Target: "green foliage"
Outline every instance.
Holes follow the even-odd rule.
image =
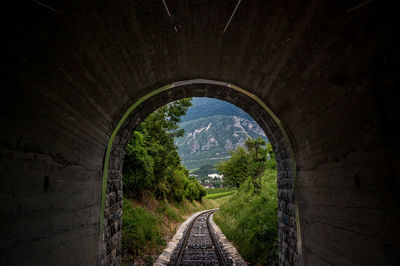
[[[171,191],[170,193],[172,197],[172,199],[178,202],[182,201],[186,196],[185,186],[186,188],[188,181],[188,175],[186,169],[185,169],[181,166],[173,172],[173,174],[168,177],[169,185],[171,187]]]
[[[173,235],[179,223],[184,221],[186,216],[194,212],[206,209],[212,209],[216,207],[213,202],[205,199],[201,202],[195,201],[191,202],[185,199],[181,202],[164,200],[158,201],[153,198],[148,200],[152,201],[152,204],[145,203],[135,200],[123,198],[123,213],[122,242],[123,246],[122,261],[122,265],[152,265],[152,260],[150,255],[160,254],[165,247],[165,242],[162,237],[162,234],[167,235]],[[139,205],[135,208],[132,203]],[[158,207],[154,210],[155,203]]]
[[[223,182],[223,180],[217,177],[210,177],[207,175],[218,173],[218,172],[214,165],[206,164],[207,165],[203,165],[199,168],[191,172],[193,174],[197,175],[196,178],[203,185],[210,185],[213,187],[218,188],[222,186],[226,186],[228,185]]]
[[[256,265],[277,265],[278,253],[278,240],[277,189],[276,170],[271,169],[267,169],[264,173],[261,179],[262,187],[258,194],[253,192],[251,179],[247,180],[241,188],[221,206],[215,216],[215,220],[229,240],[233,242],[244,259],[249,262]]]
[[[255,193],[259,193],[261,186],[261,177],[266,167],[267,153],[267,149],[263,148],[266,144],[266,142],[260,138],[254,140],[249,138],[249,139],[245,141],[245,145],[247,149],[248,161],[248,173],[251,178]]]
[[[200,166],[200,168],[195,170],[196,171],[192,171],[192,173],[198,175],[200,177],[208,177],[208,174],[212,174],[217,172],[217,171],[214,165],[208,164]]]
[[[194,200],[201,201],[202,197],[203,197],[207,194],[206,191],[195,178],[189,178],[189,181],[186,186],[186,198],[192,201]]]
[[[158,207],[156,211],[159,214],[164,214],[168,219],[169,220],[175,222],[181,222],[183,221],[181,216],[165,201],[160,201]]]
[[[123,181],[124,191],[127,196],[136,196],[138,189],[149,189],[152,184],[152,175],[154,168],[154,163],[152,157],[148,153],[146,145],[144,140],[143,134],[135,130],[127,146],[126,150],[126,154],[124,160],[124,168]]]
[[[256,265],[276,265],[278,256],[278,241],[277,190],[276,164],[275,157],[270,144],[259,138],[254,140],[249,139],[245,142],[246,150],[240,147],[233,151],[231,159],[223,162],[217,165],[218,171],[224,175],[224,180],[241,188],[221,205],[219,210],[215,217],[217,223],[229,240],[235,243],[244,259]],[[226,197],[225,193],[211,194],[217,198],[220,195]]]
[[[267,158],[268,156],[267,163],[267,168],[272,169],[276,169],[276,160],[275,153],[273,151],[271,143],[267,143],[266,147],[267,153]]]
[[[239,146],[236,150],[230,152],[231,157],[229,160],[223,161],[215,165],[218,171],[218,172],[224,175],[224,180],[227,184],[232,185],[238,188],[248,177],[249,168],[248,167],[248,155],[243,148]]]
[[[233,195],[235,192],[236,191],[232,191],[228,192],[225,192],[210,194],[205,197],[205,198],[215,200],[213,199],[218,199],[229,196]]]
[[[272,151],[271,145],[260,138],[254,139],[249,138],[245,142],[246,151],[241,147],[239,147],[230,153],[232,157],[228,160],[222,161],[216,165],[217,170],[224,175],[224,180],[227,184],[232,185],[238,188],[243,182],[249,178],[251,179],[252,185],[255,193],[259,193],[262,185],[261,182],[261,177],[266,168],[276,169],[275,155]]]
[[[147,244],[152,242],[161,244],[163,242],[161,229],[158,227],[159,221],[155,216],[144,209],[140,207],[133,207],[131,203],[127,199],[123,199],[122,233],[123,235],[122,241],[122,245],[124,252],[127,252],[133,256],[133,260],[135,260],[135,257],[140,256],[143,252]]]
[[[237,190],[233,188],[206,188],[207,195],[218,193],[230,192],[235,191]]]
[[[126,154],[124,160],[123,177],[124,191],[128,197],[140,197],[143,190],[149,190],[160,200],[168,198],[179,202],[186,198],[190,200],[199,200],[207,194],[200,184],[196,181],[188,178],[189,174],[186,168],[183,167],[174,142],[175,137],[183,136],[184,130],[179,128],[180,117],[186,113],[191,104],[190,99],[183,99],[161,107],[150,115],[141,123],[133,134],[126,149]]]
[[[195,179],[195,181],[197,188],[199,192],[199,197],[196,199],[199,201],[201,201],[202,197],[206,196],[207,193],[204,187]]]
[[[237,190],[238,189],[230,188],[208,188],[207,190],[206,188],[207,194],[205,197],[206,199],[210,199],[214,200],[233,195]]]

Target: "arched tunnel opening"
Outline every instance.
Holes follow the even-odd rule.
[[[279,205],[289,217],[281,230],[280,265],[398,265],[400,260],[400,233],[398,222],[400,215],[399,170],[398,105],[399,33],[397,7],[393,1],[261,1],[127,1],[53,1],[36,0],[7,4],[2,11],[3,45],[3,70],[1,81],[0,114],[1,127],[0,142],[0,196],[2,209],[0,223],[0,265],[75,265],[118,264],[115,248],[118,242],[118,219],[109,216],[119,209],[118,182],[107,190],[110,181],[120,179],[124,146],[132,129],[157,107],[177,99],[194,96],[212,97],[230,102],[248,112],[267,133],[278,159],[282,182],[277,183],[285,191],[279,197],[289,201]],[[177,82],[199,79],[203,81],[222,81],[227,83],[181,84]]]
[[[298,252],[301,248],[300,226],[296,193],[295,159],[289,138],[280,121],[264,102],[244,89],[225,82],[209,80],[195,79],[194,80],[180,81],[166,85],[145,96],[130,107],[118,123],[110,138],[105,157],[103,173],[103,195],[102,210],[101,223],[104,227],[100,230],[103,234],[99,249],[102,253],[102,264],[111,264],[116,261],[121,263],[122,219],[122,202],[123,196],[122,173],[125,150],[134,130],[147,116],[160,107],[174,101],[190,97],[211,97],[232,103],[246,111],[260,126],[264,131],[273,148],[276,157],[277,165],[278,203],[279,209],[277,214],[279,218],[278,227],[280,263],[298,264]]]

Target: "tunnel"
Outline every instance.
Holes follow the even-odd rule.
[[[398,227],[400,213],[398,117],[399,51],[399,29],[395,3],[388,1],[276,1],[246,0],[196,1],[144,0],[88,1],[32,0],[6,6],[2,11],[3,29],[0,155],[1,197],[2,203],[0,265],[121,265],[122,165],[125,146],[135,128],[149,114],[166,103],[188,97],[212,97],[232,103],[249,113],[267,134],[277,158],[278,168],[279,265],[398,265],[400,261],[400,235]]]

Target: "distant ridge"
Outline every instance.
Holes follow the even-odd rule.
[[[196,169],[203,165],[216,163],[223,159],[229,158],[229,151],[239,146],[243,146],[246,139],[260,137],[267,141],[265,134],[259,126],[246,112],[232,104],[212,98],[193,98],[192,102],[193,106],[188,110],[187,114],[183,116],[180,124],[181,128],[185,129],[185,136],[176,139],[175,143],[178,147],[178,152],[182,160],[183,165],[190,170]]]
[[[241,109],[230,103],[216,99],[212,98],[200,97],[194,97],[192,101],[193,106],[189,109],[186,115],[182,117],[181,122],[189,121],[194,120],[200,118],[205,118],[210,116],[219,115],[236,116],[244,118],[251,121],[253,120],[251,116]]]

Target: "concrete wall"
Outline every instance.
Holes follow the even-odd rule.
[[[307,265],[348,265],[395,264],[399,262],[400,236],[397,224],[399,217],[399,140],[395,126],[399,123],[398,98],[399,34],[397,8],[389,1],[372,1],[354,9],[360,1],[242,1],[227,31],[222,32],[235,6],[236,1],[167,1],[172,17],[168,16],[161,1],[58,1],[27,1],[3,9],[2,71],[0,106],[0,172],[2,183],[0,190],[2,211],[0,215],[0,264],[94,265],[97,260],[99,239],[102,168],[106,145],[115,126],[127,108],[144,95],[161,86],[179,80],[198,78],[226,81],[246,89],[265,102],[280,119],[293,145],[296,161],[303,261]]]

